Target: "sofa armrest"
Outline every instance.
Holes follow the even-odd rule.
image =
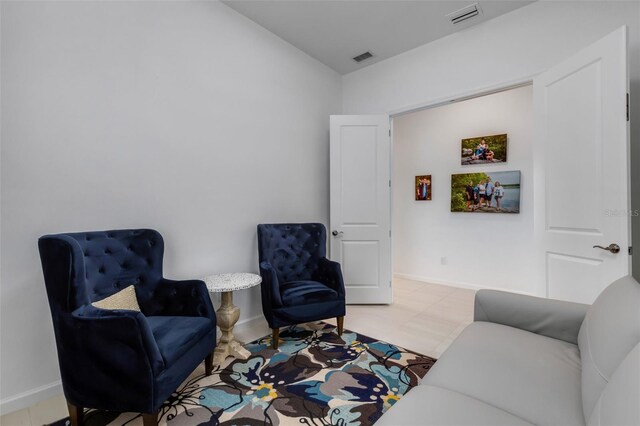
[[[579,330],[588,309],[589,305],[542,298],[492,290],[479,290],[475,295],[474,321],[480,321],[491,322],[517,328],[534,333],[576,344]]]

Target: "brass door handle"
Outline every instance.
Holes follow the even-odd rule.
[[[620,247],[618,244],[612,243],[607,247],[603,247],[598,245],[594,245],[593,248],[600,248],[600,249],[608,251],[614,254],[620,252]]]

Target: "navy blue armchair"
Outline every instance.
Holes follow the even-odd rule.
[[[305,223],[303,224],[261,224],[257,226],[260,269],[262,280],[261,288],[263,312],[273,333],[273,348],[278,349],[279,331],[280,327],[337,317],[338,334],[342,334],[345,311],[345,290],[340,264],[326,259],[326,228],[321,223]]]
[[[48,235],[41,237],[38,242],[45,282],[53,323],[63,387],[73,426],[83,423],[83,407],[122,412],[142,412],[144,426],[156,424],[159,408],[204,359],[205,373],[210,376],[212,369],[212,354],[216,338],[216,317],[205,284],[201,281],[172,281],[162,277],[164,244],[161,235],[154,230],[140,229]],[[95,307],[91,304],[130,286],[134,286],[141,312],[130,310],[108,310]]]

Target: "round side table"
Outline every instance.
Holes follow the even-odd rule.
[[[221,306],[216,312],[217,324],[221,331],[221,335],[214,352],[214,358],[213,363],[220,366],[229,355],[239,359],[246,359],[250,356],[250,352],[243,348],[241,343],[236,340],[233,335],[233,329],[240,315],[240,309],[233,304],[233,291],[251,288],[261,283],[262,280],[260,276],[252,273],[227,273],[212,275],[203,278],[209,292],[221,292]]]

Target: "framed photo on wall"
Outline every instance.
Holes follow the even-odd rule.
[[[475,173],[453,174],[451,178],[451,212],[457,212],[512,213],[520,213],[520,185],[521,175],[520,171],[505,171],[503,172],[481,172]]]
[[[507,134],[494,135],[470,138],[461,140],[461,165],[489,164],[496,163],[503,163],[507,161]]]
[[[415,201],[430,201],[432,198],[432,182],[431,175],[423,175],[415,177]]]

